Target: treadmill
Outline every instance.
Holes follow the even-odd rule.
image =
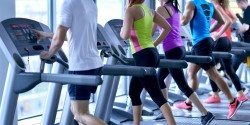
[[[40,52],[49,49],[51,41],[48,39],[43,40],[40,44],[37,44],[37,38],[35,33],[30,29],[35,29],[47,32],[50,32],[49,28],[45,25],[41,23],[32,20],[21,18],[13,18],[2,21],[0,24],[0,47],[3,52],[9,63],[9,67],[6,79],[0,111],[0,125],[9,125],[13,124],[15,116],[16,107],[19,94],[30,90],[42,82],[51,82],[59,84],[68,84],[68,83],[80,85],[87,85],[96,86],[102,83],[102,80],[100,76],[75,75],[65,74],[56,74],[44,73],[42,72],[44,67],[45,62],[51,62],[48,60],[43,60],[41,64],[41,72],[25,72],[26,67],[21,57],[30,56],[36,56],[40,55]],[[58,62],[64,65],[63,57],[58,54],[52,57]],[[82,81],[86,81],[83,84]]]
[[[122,24],[122,20],[118,19],[116,19],[109,21],[105,26],[105,28],[107,31],[112,42],[116,44],[120,42],[120,46],[117,47],[123,52],[121,48],[129,47],[127,41],[120,39],[119,35],[120,29],[123,23]],[[232,51],[230,53],[226,52],[213,52],[213,56],[216,58],[221,58],[228,59],[232,58],[232,54],[236,55],[239,54],[244,53],[244,49],[243,51],[242,48],[238,48],[236,49],[232,49]],[[205,56],[198,56],[190,55],[190,53],[188,52],[189,54],[186,55],[185,60],[189,62],[196,63],[206,63],[211,61],[211,57]],[[199,111],[195,110],[197,111],[191,114],[184,112],[186,111],[182,112],[178,113],[179,112],[174,112],[174,114],[175,116],[183,118],[184,117],[199,117],[199,113],[196,113]],[[246,120],[247,115],[244,113],[241,114],[246,116],[241,118],[239,117],[235,118],[236,120],[238,119],[242,120],[243,118]],[[215,121],[218,123],[223,122],[224,118],[220,116],[218,118],[222,121]],[[126,121],[123,121],[119,123],[117,122],[118,124],[127,123]],[[117,117],[113,117],[115,118],[114,121],[118,121],[118,119]],[[215,107],[212,111],[216,112],[216,108]],[[114,116],[111,116],[111,120],[112,122],[112,117]],[[162,58],[165,56],[161,55]],[[175,96],[173,95],[172,97],[174,98]],[[190,123],[190,120],[189,122],[186,123]],[[128,118],[127,121],[129,121]],[[188,120],[187,118],[186,120]]]
[[[118,38],[122,24],[122,20],[117,19],[107,22],[104,28],[105,31],[107,32],[105,36],[111,45],[114,45],[118,50],[122,59],[126,61],[121,63],[128,65],[134,65],[134,61],[133,58],[128,58],[126,57],[126,53],[124,49],[126,49],[129,47],[129,43],[128,42],[123,40],[119,37]],[[125,106],[127,105],[125,104],[122,105],[126,105],[122,107],[117,107],[120,105],[114,105],[114,107],[110,104],[114,104],[114,102],[108,102],[110,103],[108,107],[113,107],[113,109],[108,109],[104,111],[99,111],[102,112],[111,112],[111,115],[110,113],[106,113],[101,116],[100,116],[97,111],[97,116],[104,120],[105,121],[110,123],[111,124],[120,124],[127,121],[131,121],[133,117],[132,116],[131,111],[127,110],[127,112]],[[187,67],[187,63],[185,61],[181,60],[170,60],[162,59],[164,60],[160,60],[160,61],[159,67],[163,67],[166,68],[170,67],[174,68],[179,67]],[[117,81],[113,81],[115,82],[119,82],[118,79]],[[98,102],[97,104],[99,105],[100,103]]]
[[[120,54],[114,46],[109,44],[106,39],[105,36],[105,31],[103,31],[103,27],[100,25],[98,25],[97,32],[97,42],[98,48],[101,52],[101,56],[107,58],[108,58],[107,64],[103,66],[103,67],[101,71],[101,75],[103,75],[103,84],[102,84],[97,103],[98,106],[96,106],[95,111],[96,112],[103,109],[107,109],[106,105],[102,103],[99,104],[100,100],[104,101],[109,101],[114,99],[115,97],[112,93],[116,93],[118,85],[117,82],[113,82],[119,80],[120,76],[137,76],[139,77],[151,75],[155,75],[156,73],[155,69],[153,68],[148,67],[144,67],[128,66],[122,65],[118,62],[125,62],[119,56]],[[73,115],[70,110],[70,100],[68,96],[67,96],[65,101],[60,123],[57,124],[64,125],[77,125],[77,122],[73,119]]]

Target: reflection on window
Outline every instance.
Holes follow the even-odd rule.
[[[28,92],[22,94],[21,93],[19,97],[17,109],[18,113],[18,119],[22,119],[28,117],[41,114],[43,110],[45,99],[46,101],[46,95],[48,88],[48,84],[42,84],[44,83],[40,84],[36,87]],[[47,0],[16,0],[16,17],[25,18],[27,18],[41,22],[47,25],[48,23],[48,4]],[[34,57],[25,57],[22,59],[26,62],[27,71],[34,72],[39,72],[39,68],[40,60],[38,56]]]
[[[112,19],[122,19],[123,13],[123,9],[122,11],[123,5],[123,0],[97,0],[98,16],[98,23],[102,24],[100,25],[105,25],[106,22]]]
[[[31,19],[41,22],[45,24],[48,24],[48,2],[45,0],[16,0],[16,17],[28,18]]]
[[[155,2],[155,7],[156,5],[155,9],[156,8],[160,6],[160,2],[157,0]]]

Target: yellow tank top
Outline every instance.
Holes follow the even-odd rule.
[[[136,4],[132,6],[137,6],[141,7],[144,12],[144,17],[138,20],[134,21],[133,28],[130,33],[130,43],[132,54],[133,54],[141,50],[146,48],[150,48],[154,47],[153,42],[152,36],[153,20],[153,15],[151,10],[144,4]]]

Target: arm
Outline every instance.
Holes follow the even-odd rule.
[[[230,19],[221,7],[216,7],[215,11],[213,15],[213,18],[218,21],[217,22],[215,25],[211,26],[210,30],[211,32],[215,30],[219,27],[222,26],[222,27],[218,33],[214,36],[214,40],[216,40],[228,29],[231,24],[231,20]]]
[[[243,23],[244,22],[242,17],[237,13],[236,14],[237,19],[238,18],[241,23]]]
[[[249,30],[249,25],[244,23],[238,30],[237,33],[239,34],[244,33]]]
[[[171,28],[170,24],[159,14],[158,14],[156,11],[154,15],[154,19],[153,21],[159,26],[163,29],[163,30],[158,38],[155,40],[154,45],[154,46],[158,46],[166,37],[169,32],[170,32]]]
[[[245,10],[244,15],[246,15],[242,17],[245,17],[243,19],[242,26],[239,28],[238,33],[238,34],[243,33],[244,33],[249,30],[250,20],[250,15],[249,17],[250,13],[250,10],[246,9],[248,10]]]
[[[210,32],[212,32],[219,28],[224,24],[225,24],[225,20],[224,22],[222,15],[220,13],[220,11],[219,11],[215,8],[214,12],[213,17],[217,22],[213,24],[210,28]]]
[[[194,15],[194,11],[195,7],[193,3],[191,2],[193,1],[188,1],[186,4],[184,12],[181,19],[181,25],[186,25],[190,22]]]
[[[31,30],[33,31],[38,34],[37,35],[38,38],[37,43],[38,43],[44,39],[48,38],[51,39],[53,38],[54,34],[54,33],[49,32],[45,32],[33,29]],[[66,36],[64,41],[67,41],[67,37]]]
[[[165,7],[161,6],[157,8],[156,11],[156,12],[162,16],[162,17],[166,19],[170,18],[170,16],[168,12],[167,13]],[[154,34],[155,30],[156,32],[157,25],[158,24],[154,23],[152,33],[153,36]],[[152,12],[155,13],[155,11]]]
[[[123,28],[122,26],[120,34],[121,38],[126,40],[130,38],[130,33],[133,26],[134,18],[132,14],[132,10],[131,9],[133,8],[129,7],[128,7],[125,13],[125,17],[123,23]]]
[[[232,23],[234,23],[238,20],[236,16],[232,11],[230,8],[226,8],[228,12],[229,12],[232,17],[231,16]]]
[[[68,28],[63,26],[59,25],[57,29],[55,34],[54,34],[52,42],[48,52],[42,52],[41,54],[41,58],[48,59],[50,58],[57,53],[57,52],[62,46],[64,42]]]

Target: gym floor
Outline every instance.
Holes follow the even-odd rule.
[[[223,94],[220,95],[222,102],[219,104],[204,104],[207,110],[215,114],[215,120],[212,121],[210,125],[250,125],[250,101],[244,102],[238,111],[237,111],[235,116],[231,119],[230,120],[226,119],[227,114],[228,110],[228,102]],[[198,110],[194,107],[192,111],[182,110],[172,107],[173,113],[174,113],[177,124],[178,125],[199,125],[201,124],[200,119],[200,114]],[[141,125],[166,125],[166,123],[164,119],[158,120],[151,120],[154,119],[154,116],[149,116],[151,117],[143,117],[145,121],[141,122]],[[202,100],[206,98],[208,95],[209,94],[205,94],[199,96]],[[122,124],[125,125],[131,125],[132,123],[132,121]],[[236,92],[234,90],[234,88],[231,88],[232,91],[235,96],[236,94]],[[246,85],[247,86],[249,90],[250,88],[250,84]],[[250,98],[250,93],[248,93],[248,98]]]

